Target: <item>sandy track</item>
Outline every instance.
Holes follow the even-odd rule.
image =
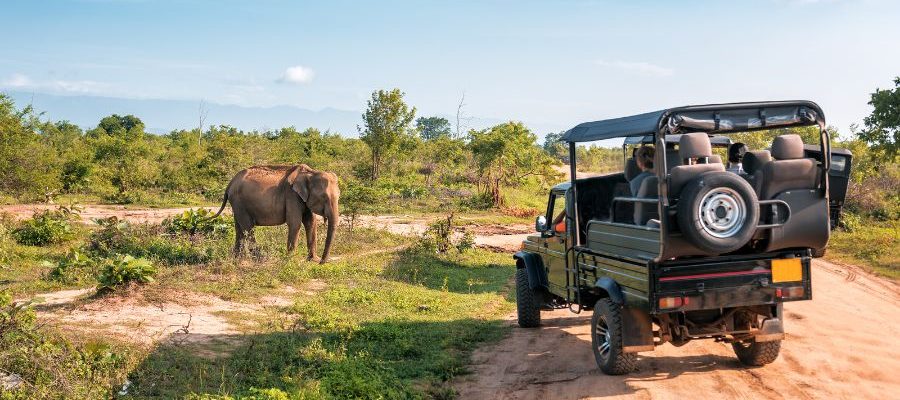
[[[540,329],[514,328],[510,336],[497,344],[476,351],[473,357],[473,374],[459,379],[454,385],[463,399],[541,399],[622,398],[687,399],[718,394],[723,398],[757,399],[788,398],[794,399],[821,398],[887,399],[900,393],[900,352],[893,334],[900,331],[900,291],[896,285],[870,276],[856,268],[815,260],[813,270],[814,300],[785,304],[787,334],[780,357],[774,364],[759,368],[745,368],[738,363],[729,345],[710,341],[696,341],[679,348],[667,344],[639,357],[639,371],[625,376],[614,377],[602,374],[596,366],[590,344],[589,311],[577,316],[564,309],[542,314],[544,322]],[[516,315],[507,317],[513,323]]]
[[[115,216],[120,219],[135,223],[157,223],[190,209],[206,208],[213,212],[217,211],[219,207],[196,207],[174,208],[128,208],[124,206],[108,205],[88,205],[79,206],[80,210],[79,214],[83,222],[90,223],[94,220]],[[0,214],[7,213],[11,215],[16,219],[26,219],[31,217],[35,212],[56,209],[57,205],[31,204],[24,204],[20,205],[0,205]],[[224,213],[230,214],[230,207],[226,207]]]

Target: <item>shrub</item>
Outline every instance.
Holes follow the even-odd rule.
[[[212,257],[212,248],[195,243],[187,238],[179,237],[163,236],[163,232],[156,226],[136,226],[120,220],[114,217],[94,221],[102,228],[91,234],[87,250],[96,257],[107,258],[120,254],[129,254],[136,257],[146,257],[172,264],[195,264],[209,261]]]
[[[461,253],[474,247],[474,236],[469,232],[464,232],[462,235],[454,235],[454,229],[453,222],[454,214],[451,213],[446,219],[442,219],[430,224],[422,236],[419,242],[419,247],[427,252],[447,253],[452,247]],[[458,236],[458,238],[453,237]]]
[[[479,193],[464,199],[460,202],[460,206],[474,210],[485,210],[493,208],[493,199],[491,193]]]
[[[88,246],[88,250],[95,255],[102,257],[106,257],[116,253],[127,253],[135,247],[136,237],[132,234],[130,224],[114,216],[107,218],[93,221],[100,226],[100,229],[95,231],[91,234]]]
[[[11,261],[12,255],[12,238],[4,223],[0,221],[0,269],[8,268]]]
[[[75,283],[83,281],[87,277],[92,277],[96,275],[98,262],[81,249],[73,249],[67,256],[58,262],[44,261],[42,265],[50,268],[46,278],[50,280],[68,284]]]
[[[214,213],[206,209],[190,209],[170,219],[166,219],[162,224],[169,233],[176,234],[187,234],[193,236],[199,234],[216,234],[228,231],[229,225],[222,216],[213,216]]]
[[[42,246],[64,242],[72,239],[75,235],[72,226],[70,222],[77,217],[77,209],[68,207],[61,207],[56,210],[46,210],[41,212],[35,213],[32,218],[23,222],[21,226],[12,231],[13,236],[18,243],[25,245],[38,246]]]
[[[113,290],[119,286],[131,283],[147,283],[155,281],[153,277],[158,271],[149,260],[142,258],[136,258],[130,255],[118,255],[112,259],[106,261],[97,278],[98,282],[98,291],[104,291]]]

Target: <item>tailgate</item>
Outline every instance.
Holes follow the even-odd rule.
[[[780,254],[776,256],[722,257],[711,259],[673,262],[656,266],[653,281],[653,295],[650,302],[654,313],[677,311],[700,310],[769,304],[787,301],[807,300],[811,299],[810,264],[811,256],[795,254]]]

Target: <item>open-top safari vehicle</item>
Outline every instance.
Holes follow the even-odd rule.
[[[624,374],[635,368],[637,352],[649,351],[666,342],[679,346],[696,339],[712,339],[731,343],[741,363],[760,366],[776,360],[784,334],[782,303],[811,299],[810,262],[815,255],[822,254],[830,236],[829,220],[839,216],[829,211],[829,171],[832,166],[832,153],[822,110],[810,101],[779,101],[679,107],[627,117],[584,123],[566,132],[562,139],[568,144],[572,180],[551,188],[546,215],[536,219],[537,234],[529,236],[515,255],[518,319],[521,327],[538,327],[542,310],[567,307],[575,313],[592,309],[592,344],[597,364],[608,374]],[[577,179],[576,143],[625,137],[624,145],[653,147],[652,165],[638,185],[629,185],[636,175],[634,158],[626,150],[622,173]],[[799,135],[787,134],[775,137],[769,150],[746,151],[738,169],[725,166],[713,148],[731,145],[728,133],[803,126],[818,126],[819,146],[804,146]],[[844,161],[838,176],[849,177],[849,152],[843,152]],[[836,194],[843,201],[844,191]]]

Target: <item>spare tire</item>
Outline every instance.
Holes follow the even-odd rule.
[[[702,250],[716,254],[728,253],[737,250],[745,245],[755,233],[759,218],[759,208],[758,199],[750,184],[737,175],[729,172],[713,171],[704,173],[687,183],[681,192],[677,210],[677,220],[683,234],[688,240]]]

